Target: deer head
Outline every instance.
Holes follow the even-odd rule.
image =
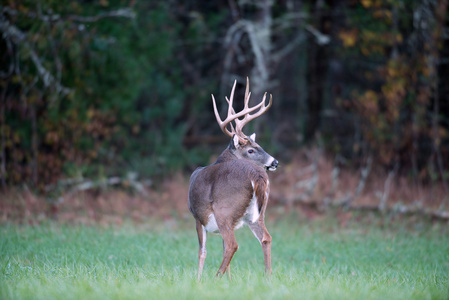
[[[248,137],[243,132],[243,127],[251,121],[265,113],[272,106],[272,97],[270,94],[270,99],[268,105],[265,105],[266,97],[266,93],[265,93],[261,102],[253,107],[249,107],[249,101],[251,94],[249,91],[249,80],[247,77],[247,82],[244,101],[244,109],[237,114],[233,108],[234,95],[236,84],[235,80],[229,99],[225,98],[228,104],[228,111],[227,116],[223,122],[220,117],[214,96],[212,95],[213,106],[215,115],[218,123],[222,131],[231,138],[229,149],[230,152],[239,159],[245,159],[250,160],[263,167],[267,170],[275,171],[279,162],[261,148],[255,141],[256,134],[254,133]],[[234,122],[235,126],[231,123]]]

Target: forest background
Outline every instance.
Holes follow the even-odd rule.
[[[390,208],[405,212],[432,212],[433,217],[448,218],[449,142],[449,40],[448,1],[414,0],[378,0],[190,1],[83,0],[75,1],[41,0],[2,0],[0,8],[0,180],[3,220],[10,218],[18,202],[31,206],[36,197],[46,203],[45,211],[56,213],[63,202],[74,201],[73,193],[104,191],[117,186],[145,200],[151,192],[165,187],[170,192],[161,199],[179,202],[185,211],[187,175],[198,166],[211,163],[229,142],[215,123],[210,94],[214,94],[224,109],[233,81],[238,80],[236,99],[242,99],[246,76],[249,77],[253,101],[260,101],[265,91],[273,95],[273,107],[246,130],[257,132],[259,143],[282,163],[275,176],[272,196],[274,203],[289,205],[298,202],[314,203],[321,207],[331,204],[384,210]],[[181,192],[174,192],[167,180],[181,183]],[[149,202],[148,213],[158,204]]]

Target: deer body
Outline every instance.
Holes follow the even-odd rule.
[[[206,247],[207,232],[219,232],[223,239],[223,260],[216,276],[223,275],[227,270],[230,277],[230,262],[238,247],[233,231],[244,224],[248,225],[262,246],[265,262],[265,271],[271,274],[271,237],[264,224],[264,217],[269,195],[269,180],[266,170],[272,170],[276,169],[278,162],[261,148],[255,141],[255,134],[248,137],[241,133],[241,127],[248,122],[235,128],[240,132],[238,136],[231,125],[233,133],[231,141],[229,145],[218,158],[214,164],[196,169],[191,176],[188,200],[188,207],[195,219],[199,243],[199,260],[198,279],[200,279],[207,252]],[[231,96],[229,111],[236,115],[232,108],[232,99],[235,83]],[[247,85],[247,92],[245,98],[245,107],[249,98]]]

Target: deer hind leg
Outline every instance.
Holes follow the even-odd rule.
[[[204,265],[204,262],[207,254],[206,247],[207,234],[205,229],[203,225],[197,220],[196,223],[196,228],[198,236],[199,246],[199,260],[198,275],[197,280],[199,281],[201,278],[202,273]]]
[[[230,264],[229,264],[225,272],[228,273],[229,280],[231,280],[231,269]],[[224,254],[226,250],[225,246],[225,243],[223,239],[223,252]]]
[[[271,236],[266,228],[264,223],[263,220],[258,220],[257,222],[251,223],[248,224],[250,228],[254,234],[261,244],[264,255],[265,265],[265,273],[267,274],[271,274],[272,270],[271,269],[271,240],[272,240]]]
[[[221,265],[216,275],[220,277],[228,270],[230,277],[230,263],[234,254],[237,251],[238,247],[237,241],[236,241],[233,229],[232,230],[230,226],[223,226],[227,228],[219,228],[223,239],[224,249],[223,256],[223,260]]]
[[[227,270],[226,271],[228,274],[229,280],[231,280],[231,268],[229,263]]]

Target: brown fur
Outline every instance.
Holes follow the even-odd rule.
[[[200,248],[199,253],[199,264],[198,279],[200,278],[206,255],[205,243],[206,237],[203,228],[209,223],[209,217],[213,212],[220,233],[223,237],[224,245],[223,261],[216,276],[223,274],[227,269],[230,275],[229,263],[238,247],[233,231],[236,225],[244,216],[254,195],[256,196],[259,215],[259,219],[253,223],[247,223],[260,242],[264,252],[266,272],[271,274],[271,237],[265,227],[264,222],[264,216],[268,200],[269,188],[268,176],[261,161],[255,161],[245,158],[247,147],[258,148],[260,160],[266,159],[268,155],[253,141],[248,140],[242,145],[238,145],[237,149],[232,147],[232,140],[230,146],[220,155],[215,163],[206,167],[196,169],[191,176],[188,203],[189,209],[197,221],[197,229]]]

